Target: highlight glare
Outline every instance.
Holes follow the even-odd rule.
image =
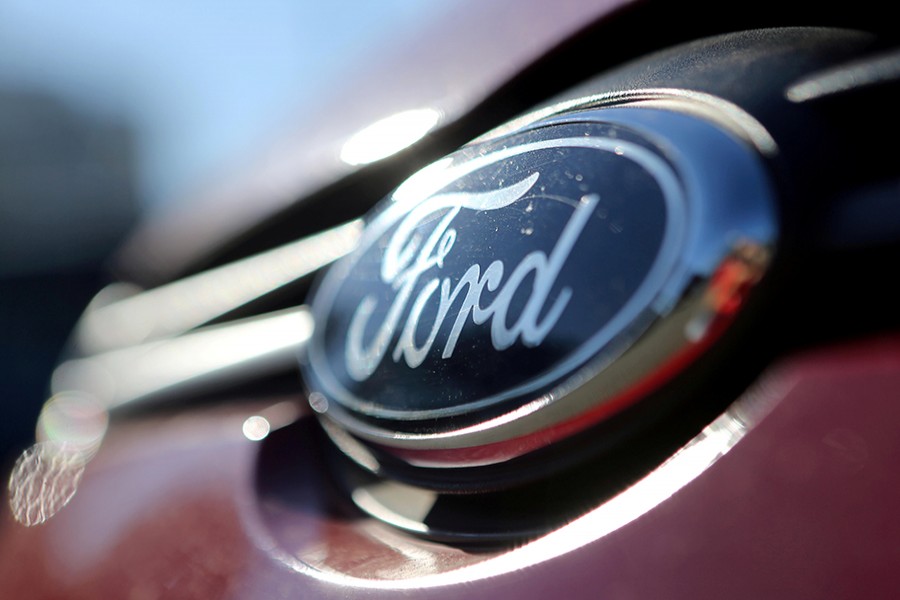
[[[26,526],[34,526],[46,522],[67,504],[75,494],[84,471],[86,460],[82,450],[73,445],[54,442],[41,442],[26,450],[19,458],[14,467],[9,480],[9,504],[13,517],[20,523]]]
[[[340,154],[341,160],[350,165],[365,165],[386,158],[410,146],[422,138],[440,122],[442,115],[439,111],[427,108],[400,112],[378,121],[355,134],[344,144]]]
[[[255,441],[260,441],[267,437],[271,430],[271,426],[268,420],[263,417],[258,415],[254,415],[245,420],[242,427],[242,433],[248,440]]]
[[[75,392],[65,392],[54,395],[44,405],[38,419],[36,430],[36,441],[41,442],[54,442],[60,444],[70,444],[87,455],[92,455],[100,445],[108,427],[109,415],[103,406],[93,397]]]

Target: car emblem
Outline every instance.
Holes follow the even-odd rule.
[[[659,373],[687,354],[698,355],[713,342],[765,269],[775,234],[769,188],[759,160],[743,140],[718,126],[680,113],[648,108],[612,108],[567,112],[473,144],[419,172],[399,187],[371,214],[357,249],[332,267],[318,285],[311,303],[316,327],[303,368],[313,406],[330,422],[419,466],[480,465],[505,460],[619,415],[665,382]],[[729,169],[727,181],[717,175]]]

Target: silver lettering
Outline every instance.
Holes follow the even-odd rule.
[[[414,300],[413,291],[420,278],[433,268],[441,269],[456,242],[457,232],[449,226],[462,208],[485,211],[503,208],[523,197],[538,179],[540,173],[535,173],[522,181],[506,188],[481,194],[445,194],[432,197],[405,217],[387,243],[381,269],[381,280],[396,292],[383,321],[368,344],[364,343],[365,332],[378,302],[373,295],[365,297],[355,311],[348,330],[345,357],[348,374],[357,381],[363,381],[372,375],[385,356],[407,306],[413,302],[391,356],[396,363],[402,360],[411,368],[419,367],[428,355],[452,307],[465,292],[440,356],[445,359],[452,357],[464,327],[470,318],[476,326],[490,321],[492,345],[497,350],[507,349],[519,339],[528,348],[540,345],[558,321],[572,296],[572,288],[564,287],[541,319],[551,289],[599,199],[595,194],[582,198],[549,256],[538,250],[528,253],[503,283],[504,267],[503,261],[495,260],[482,272],[478,264],[471,265],[454,286],[449,277],[434,277],[426,282]],[[529,274],[534,277],[530,294],[521,313],[513,324],[507,324],[512,299]],[[415,338],[428,304],[437,300],[436,314],[425,338],[420,345]],[[428,219],[437,220],[435,227],[425,240],[415,232]],[[500,290],[488,307],[481,303],[484,290],[494,292]]]

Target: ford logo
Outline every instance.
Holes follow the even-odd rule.
[[[364,436],[425,439],[517,420],[517,415],[545,411],[553,421],[565,420],[591,403],[581,399],[579,408],[547,409],[609,367],[676,305],[694,274],[686,257],[697,236],[691,185],[673,153],[637,127],[582,116],[539,123],[525,130],[470,146],[420,172],[398,188],[370,216],[357,249],[330,269],[316,289],[312,303],[316,327],[304,370],[316,407]]]

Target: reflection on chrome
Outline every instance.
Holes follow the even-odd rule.
[[[372,163],[395,154],[417,142],[437,126],[443,117],[440,111],[428,107],[400,112],[375,122],[352,136],[344,145],[340,154],[341,160],[350,165],[362,165]]]
[[[271,430],[271,426],[268,420],[263,417],[258,415],[254,415],[246,419],[242,426],[242,433],[249,441],[260,441],[267,437]]]
[[[632,486],[593,510],[558,530],[514,551],[476,565],[429,579],[428,585],[444,585],[488,577],[558,557],[601,538],[629,524],[664,502],[703,473],[724,456],[768,414],[793,383],[774,376],[775,384],[761,385],[749,391],[696,437],[662,465]],[[415,584],[421,586],[423,582],[420,578]]]
[[[786,88],[785,97],[791,102],[802,103],[892,81],[900,76],[900,52],[891,51],[886,53],[824,70],[805,77]]]
[[[77,445],[50,441],[37,443],[24,452],[16,462],[9,480],[9,502],[13,517],[20,523],[26,526],[39,525],[53,516],[69,502],[76,491],[87,461],[82,448]]]
[[[731,318],[744,302],[748,293],[762,278],[771,259],[771,252],[766,246],[747,240],[741,240],[735,243],[728,256],[721,262],[712,275],[708,286],[703,295],[701,304],[696,314],[692,316],[685,327],[684,334],[686,339],[692,342],[700,342],[714,327],[718,320]]]
[[[313,330],[313,321],[305,306],[214,326],[205,324],[279,288],[308,275],[353,250],[362,230],[362,221],[354,221],[308,238],[145,292],[127,284],[115,284],[99,293],[79,324],[75,340],[76,357],[62,363],[54,372],[51,384],[53,395],[45,404],[37,422],[36,443],[20,456],[9,479],[9,503],[16,520],[27,526],[40,524],[56,514],[74,495],[86,465],[98,451],[108,427],[111,411],[149,400],[166,399],[209,390],[296,368],[296,362]],[[259,440],[297,418],[301,411],[295,402],[280,402],[247,419],[242,427],[245,438]]]
[[[647,106],[678,107],[678,111],[697,115],[719,124],[752,144],[764,155],[773,156],[780,152],[773,137],[761,123],[739,106],[716,96],[702,92],[675,88],[644,88],[639,90],[631,90],[623,92],[610,92],[573,99],[542,108],[514,119],[476,139],[476,142],[497,138],[538,121],[566,112],[599,107],[610,107],[627,103],[642,103]]]
[[[382,521],[393,525],[404,530],[422,533],[428,533],[428,528],[423,522],[436,503],[438,496],[435,492],[394,482],[386,481],[366,487],[359,487],[353,490],[352,495],[353,502],[364,511]],[[386,510],[384,506],[396,505],[402,503],[412,518],[405,517],[394,511]]]
[[[98,297],[95,307],[90,307],[79,324],[76,334],[77,349],[82,354],[92,354],[143,343],[147,341],[183,334],[281,287],[310,274],[351,251],[360,236],[363,224],[357,220],[287,245],[144,292],[103,304],[103,291]],[[110,289],[107,296],[116,294]]]
[[[42,524],[68,503],[75,494],[85,466],[97,452],[106,432],[112,410],[142,402],[219,388],[224,385],[295,368],[297,357],[302,351],[313,329],[312,319],[305,306],[214,327],[208,327],[180,337],[112,351],[87,358],[72,359],[61,364],[54,374],[52,384],[54,394],[45,404],[38,420],[35,444],[20,456],[9,479],[9,503],[15,519],[26,526]],[[297,403],[288,401],[273,405],[244,422],[243,433],[250,440],[261,440],[272,431],[293,421],[300,415]]]
[[[277,403],[264,409],[258,414],[247,417],[242,426],[242,433],[249,441],[260,441],[266,438],[270,433],[294,422],[301,416],[302,411],[297,402],[290,400]]]
[[[56,394],[45,403],[38,419],[35,438],[39,442],[50,442],[79,449],[85,456],[92,456],[99,447],[108,426],[109,414],[105,407],[93,397],[83,393],[71,391]]]
[[[751,389],[666,462],[631,486],[585,514],[560,528],[522,546],[477,563],[441,573],[422,575],[413,569],[408,573],[393,572],[383,579],[361,578],[346,574],[338,567],[331,571],[310,567],[316,562],[301,554],[276,553],[277,558],[288,567],[313,577],[357,587],[393,590],[410,590],[455,585],[468,585],[475,581],[493,577],[552,560],[592,543],[632,523],[666,501],[703,474],[730,451],[764,419],[793,386],[794,381],[776,372]],[[384,505],[378,496],[392,491],[386,486],[372,488],[354,496],[354,501],[378,514]],[[426,515],[432,499],[427,491],[414,500],[414,510]],[[397,519],[397,515],[387,513],[378,515],[393,524],[421,530],[421,523],[409,523]]]
[[[376,457],[371,453],[369,449],[358,441],[344,429],[325,419],[320,422],[323,428],[333,443],[346,455],[373,473],[379,473],[381,466]]]
[[[108,427],[109,413],[100,403],[88,395],[76,392],[67,392],[55,395],[46,402],[40,414],[36,429],[36,443],[22,454],[16,462],[8,483],[10,508],[15,519],[26,527],[43,523],[54,515],[68,503],[74,495],[86,465],[99,448]]]
[[[298,355],[312,333],[313,323],[307,308],[301,307],[198,330],[183,336],[112,351],[94,356],[66,361],[57,368],[52,379],[53,392],[78,391],[90,395],[109,409],[141,400],[169,396],[187,391],[198,392],[293,368]]]

